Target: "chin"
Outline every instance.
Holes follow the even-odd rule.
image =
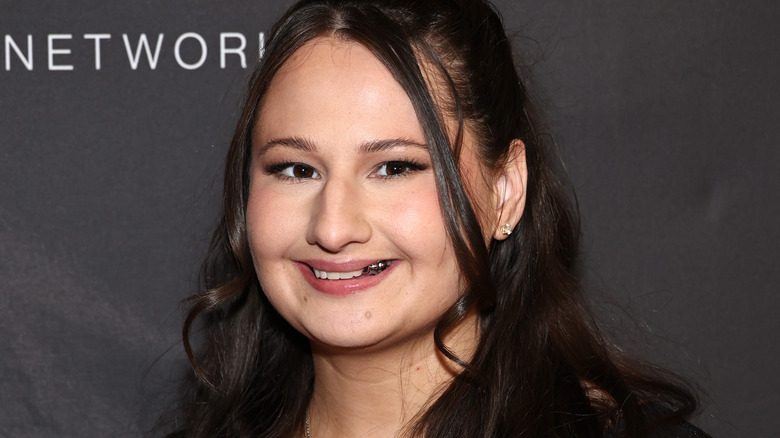
[[[364,353],[368,353],[400,347],[404,348],[419,345],[421,340],[428,338],[433,345],[433,325],[410,333],[405,325],[397,325],[389,327],[377,321],[373,324],[364,320],[359,326],[343,326],[335,330],[331,328],[323,331],[313,330],[303,331],[311,341],[313,350]]]
[[[368,333],[362,334],[361,333],[331,333],[320,336],[309,335],[313,350],[328,351],[339,351],[343,352],[356,351],[364,352],[379,349],[385,344],[385,338],[375,333]]]

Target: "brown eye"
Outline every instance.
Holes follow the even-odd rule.
[[[400,161],[392,161],[384,164],[378,169],[377,174],[379,176],[398,176],[403,174],[409,171],[410,167],[408,163]]]
[[[388,163],[387,168],[387,174],[390,175],[398,175],[404,173],[408,170],[408,166],[404,163]]]
[[[315,179],[320,177],[319,173],[313,167],[300,163],[280,163],[271,165],[266,168],[266,172],[269,174],[275,174],[281,178],[294,179]]]
[[[292,167],[292,175],[296,178],[311,178],[314,176],[315,172],[313,168],[301,164],[297,164]]]

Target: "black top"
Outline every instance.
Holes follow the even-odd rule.
[[[681,422],[663,425],[653,431],[647,435],[647,438],[712,438],[711,436],[692,424],[682,420]],[[613,438],[623,436],[618,432],[622,432],[623,427],[621,423],[618,423],[614,429],[606,432],[603,438]]]
[[[672,427],[661,430],[651,434],[651,438],[712,438],[711,436],[695,426],[687,422],[683,422]]]

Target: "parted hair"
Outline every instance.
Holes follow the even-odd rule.
[[[579,217],[552,138],[546,131],[516,64],[499,12],[484,0],[302,0],[291,7],[272,29],[263,57],[253,73],[225,166],[222,213],[202,269],[202,292],[190,297],[183,332],[185,349],[197,377],[182,412],[177,435],[197,437],[289,437],[301,433],[315,379],[308,340],[292,328],[270,305],[256,276],[247,242],[246,213],[251,162],[251,134],[273,77],[296,50],[316,37],[332,37],[364,45],[382,62],[407,93],[421,125],[432,160],[441,207],[447,229],[466,286],[463,295],[440,317],[433,335],[439,351],[464,369],[404,431],[408,436],[443,437],[601,437],[608,433],[641,436],[664,422],[681,422],[697,408],[694,396],[675,375],[629,357],[602,337],[588,309],[578,273]],[[496,172],[507,162],[514,138],[524,142],[528,174],[525,211],[510,238],[485,244],[479,219],[461,178],[458,163],[464,129],[472,130],[475,150],[486,172]],[[456,358],[442,341],[442,335],[471,312],[479,315],[480,337],[473,358]],[[194,346],[190,334],[201,323],[203,339]],[[448,132],[444,119],[457,120],[456,132]],[[431,72],[437,83],[437,94],[432,93]],[[658,414],[647,418],[648,405]]]

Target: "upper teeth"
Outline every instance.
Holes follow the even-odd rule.
[[[371,275],[376,274],[387,268],[390,264],[390,261],[380,261],[369,265],[359,270],[344,272],[330,272],[313,268],[312,269],[316,278],[332,280],[347,279],[358,277],[365,274]]]
[[[345,272],[329,272],[316,269],[313,268],[314,273],[317,278],[322,279],[336,280],[341,279],[350,279],[362,275],[363,271],[362,269],[360,270]]]

